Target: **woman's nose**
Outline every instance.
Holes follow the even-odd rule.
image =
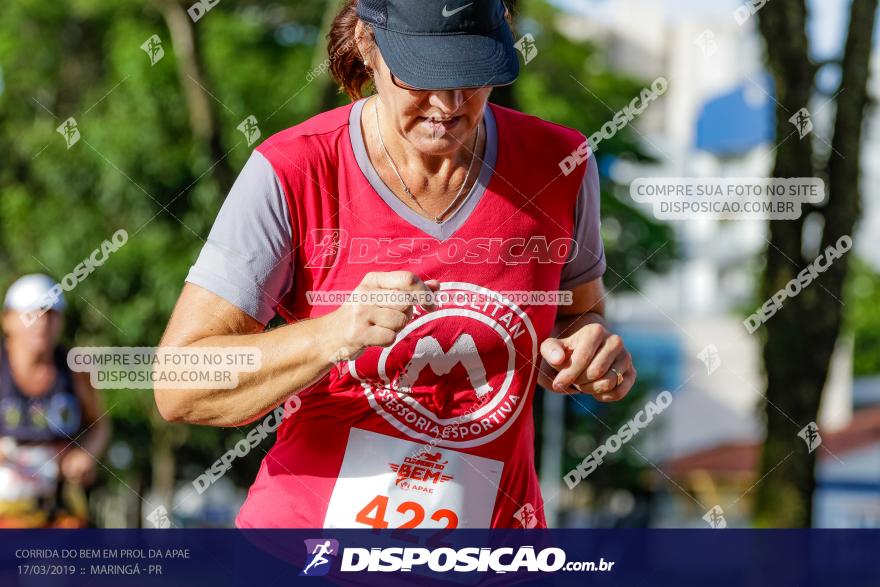
[[[446,90],[433,92],[430,101],[432,105],[442,110],[446,113],[452,113],[457,111],[465,101],[464,91],[457,89],[455,90]]]

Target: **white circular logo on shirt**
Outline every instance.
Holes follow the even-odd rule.
[[[492,441],[506,431],[520,414],[533,387],[538,346],[537,336],[530,319],[519,307],[491,290],[467,283],[442,283],[437,310],[417,316],[400,332],[391,347],[371,349],[356,360],[348,363],[350,375],[361,381],[366,396],[374,410],[393,426],[411,438],[445,447],[473,447]]]

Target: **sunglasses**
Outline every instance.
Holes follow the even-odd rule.
[[[389,69],[391,80],[394,85],[402,89],[410,91],[432,91],[455,90],[474,90],[484,88],[494,88],[509,84],[488,85],[490,84],[480,86],[464,87],[455,88],[433,89],[425,89],[412,86],[398,79]]]

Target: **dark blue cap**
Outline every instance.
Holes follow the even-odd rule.
[[[411,86],[423,89],[467,88],[510,84],[515,80],[519,72],[519,63],[511,31],[505,19],[505,7],[501,0],[358,0],[357,15],[373,27],[376,40],[383,58],[395,77]]]

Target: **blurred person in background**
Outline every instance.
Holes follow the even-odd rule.
[[[20,278],[9,289],[5,297],[2,324],[5,339],[0,340],[0,528],[81,527],[88,525],[88,511],[84,488],[96,481],[97,459],[106,448],[110,434],[109,420],[104,417],[100,398],[90,384],[87,374],[71,372],[67,365],[66,352],[58,343],[63,326],[65,302],[57,282],[45,275],[31,274]]]

